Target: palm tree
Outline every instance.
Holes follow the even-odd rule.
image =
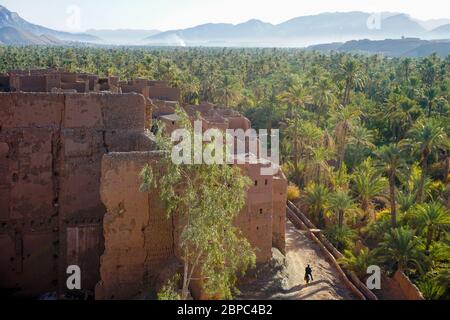
[[[358,62],[354,58],[350,58],[345,60],[345,61],[341,66],[341,72],[345,82],[345,87],[343,99],[342,104],[343,106],[347,106],[350,102],[350,95],[351,91],[355,88],[364,88],[364,77],[361,71],[361,68]]]
[[[328,188],[322,185],[313,183],[313,184],[308,185],[301,197],[303,201],[309,208],[311,215],[315,218],[318,223],[321,229],[325,224],[324,217],[324,213],[327,206],[328,196],[329,198],[329,193]]]
[[[380,175],[379,171],[375,170],[372,159],[370,157],[360,165],[355,171],[352,176],[352,182],[353,190],[357,198],[361,205],[361,208],[368,217],[369,215],[369,211],[372,210],[373,212],[373,201],[379,199],[384,200],[383,196],[387,185],[387,180]]]
[[[346,216],[357,211],[357,207],[350,195],[346,192],[339,189],[338,191],[330,195],[328,205],[329,210],[335,214],[337,218],[337,223],[339,228],[343,228]]]
[[[354,129],[357,125],[361,115],[361,112],[358,108],[350,107],[341,107],[335,114],[335,120],[336,124],[335,129],[335,133],[337,145],[338,161],[338,168],[341,169],[344,161],[346,148],[348,142],[348,138],[349,134],[353,132]]]
[[[367,278],[367,270],[369,266],[376,265],[376,260],[374,254],[367,248],[363,248],[361,251],[355,254],[353,251],[347,250],[344,253],[344,257],[338,260],[339,264],[344,267],[344,269],[355,272],[356,275],[361,279]]]
[[[427,116],[430,117],[431,117],[433,109],[433,106],[438,102],[437,91],[433,86],[432,88],[425,89],[424,96],[424,97],[427,103],[427,110],[428,108]]]
[[[434,62],[430,57],[428,57],[424,59],[423,60],[420,67],[420,74],[422,81],[428,88],[432,88],[436,79],[437,72],[435,63]]]
[[[241,90],[239,82],[234,78],[226,74],[223,78],[220,88],[218,91],[218,98],[219,102],[223,104],[226,108],[233,104],[237,103],[241,96]]]
[[[409,167],[408,172],[400,177],[400,181],[403,188],[403,195],[409,199],[412,199],[413,204],[416,204],[416,196],[421,182],[422,174],[422,169],[418,163],[414,163]],[[432,198],[432,187],[433,181],[430,176],[426,176],[423,185],[423,191],[424,195],[428,198]]]
[[[297,83],[290,86],[287,91],[284,92],[279,95],[278,98],[280,101],[288,105],[288,115],[287,113],[288,118],[292,117],[296,112],[304,107],[306,103],[310,101],[310,97],[305,88],[302,84]]]
[[[402,272],[408,270],[411,266],[421,271],[425,260],[425,256],[423,252],[423,248],[419,238],[415,235],[415,231],[405,227],[393,229],[388,233],[386,234],[377,251],[380,258],[389,265],[397,267],[395,269]]]
[[[326,182],[330,179],[325,175],[330,172],[330,168],[329,161],[331,159],[333,151],[328,148],[323,146],[313,147],[311,151],[312,155],[311,162],[309,166],[311,168],[311,172],[313,176],[313,181],[318,184],[322,182]]]
[[[320,125],[322,119],[327,115],[329,108],[333,107],[336,102],[336,98],[333,91],[331,81],[327,78],[322,78],[319,82],[314,88],[313,100],[316,107],[317,117],[317,125]]]
[[[440,285],[441,285],[446,288],[450,288],[450,268],[446,268],[438,271],[438,273],[436,279]]]
[[[417,214],[416,218],[419,226],[425,232],[426,236],[426,250],[428,251],[432,243],[435,239],[437,235],[440,231],[445,231],[450,225],[450,218],[449,211],[444,208],[439,202],[433,202],[429,204],[419,205],[417,209]]]
[[[410,58],[404,58],[401,63],[401,67],[403,70],[403,74],[405,82],[406,82],[409,80],[409,76],[411,71],[412,59]]]
[[[425,299],[430,300],[440,300],[445,293],[446,289],[446,288],[442,286],[434,280],[429,279],[427,280],[422,280],[418,285],[418,287],[420,291],[423,295]]]
[[[357,239],[357,233],[353,230],[346,226],[340,227],[337,225],[333,225],[325,230],[325,234],[327,238],[337,249],[341,251],[353,247],[355,239]]]
[[[391,94],[385,104],[387,111],[383,109],[383,113],[381,116],[386,120],[390,127],[392,134],[393,140],[396,142],[400,141],[404,136],[407,130],[412,126],[413,120],[412,112],[415,106],[415,102],[408,98],[398,94]]]
[[[419,203],[423,201],[425,180],[428,174],[429,158],[435,153],[440,150],[446,150],[450,147],[447,135],[445,131],[434,118],[420,120],[408,133],[409,139],[404,144],[411,146],[412,150],[420,155],[421,159],[422,174],[416,198]]]
[[[373,132],[361,125],[357,125],[354,129],[351,135],[348,140],[348,144],[349,146],[348,150],[351,151],[351,159],[354,160],[350,162],[353,164],[359,164],[367,155],[367,153],[376,148],[374,144],[373,145],[374,137]]]
[[[389,183],[390,196],[391,216],[392,225],[395,229],[397,226],[397,214],[396,191],[396,180],[400,173],[406,166],[406,164],[403,152],[395,145],[392,144],[387,146],[382,147],[377,153],[379,159],[379,163],[378,165],[382,171],[387,175]]]
[[[291,156],[293,164],[295,176],[294,179],[297,185],[301,186],[304,185],[305,174],[301,171],[306,171],[308,162],[312,156],[314,148],[318,146],[322,140],[323,134],[322,130],[310,122],[302,120],[297,113],[293,118],[287,120],[287,126],[285,130],[285,139],[292,149]],[[301,164],[301,160],[303,160],[303,165]]]
[[[301,167],[300,162],[301,154],[303,133],[301,129],[302,127],[302,120],[298,116],[287,120],[286,134],[285,139],[288,143],[288,147],[292,149],[290,153],[291,155],[291,161],[293,169],[294,179],[293,179],[296,184],[300,186],[301,184]]]

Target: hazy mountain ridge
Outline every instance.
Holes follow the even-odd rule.
[[[443,35],[447,36],[450,35],[450,22],[449,24],[443,25],[436,28],[432,30],[432,33],[435,35]]]
[[[238,46],[250,43],[277,46],[295,46],[319,43],[339,41],[343,42],[354,39],[367,39],[379,40],[388,38],[417,37],[429,39],[435,34],[424,27],[422,23],[427,24],[426,20],[421,22],[405,14],[399,13],[384,12],[375,14],[355,11],[342,13],[325,13],[294,18],[282,23],[275,25],[258,20],[252,20],[237,25],[222,23],[211,23],[185,29],[167,31],[147,38],[148,44],[165,45],[198,45],[225,44]],[[437,25],[448,21],[444,19],[429,21],[428,26],[432,24]],[[450,38],[450,34],[445,31],[441,36]]]
[[[324,52],[336,52],[351,53],[374,54],[382,54],[393,57],[420,57],[429,55],[435,53],[443,57],[447,56],[450,52],[450,40],[435,40],[429,41],[416,38],[406,38],[404,39],[390,39],[375,41],[364,39],[366,40],[355,40],[342,43],[335,43],[315,45],[307,48],[309,50]]]
[[[375,40],[410,38],[437,39],[450,38],[450,24],[445,24],[450,19],[438,19],[426,21],[420,21],[402,13],[384,12],[373,14],[358,11],[348,12],[331,12],[294,18],[279,24],[273,24],[254,19],[239,24],[221,23],[209,23],[185,29],[173,30],[162,32],[158,30],[135,30],[131,29],[103,30],[90,29],[85,33],[71,33],[54,30],[27,22],[16,13],[12,12],[0,5],[0,28],[8,27],[0,30],[1,43],[8,45],[33,44],[37,45],[56,44],[105,45],[133,45],[192,46],[267,47],[306,47],[312,45],[324,43],[342,43],[352,40],[360,40],[364,39]]]
[[[2,27],[0,30],[0,43],[4,44],[15,45],[59,45],[63,43],[50,35],[45,35],[37,36],[33,33],[11,27]]]
[[[111,44],[137,44],[142,43],[145,38],[161,33],[161,30],[130,29],[90,29],[86,31],[86,33],[98,37],[100,42]]]
[[[100,40],[96,37],[88,34],[82,33],[72,33],[59,31],[48,28],[34,24],[30,23],[19,16],[19,14],[10,11],[5,7],[0,5],[0,27],[8,27],[15,28],[19,32],[26,32],[31,33],[38,37],[45,35],[55,37],[60,40],[67,41],[85,41],[87,42]]]
[[[450,19],[433,19],[424,21],[418,20],[415,21],[419,22],[426,30],[431,31],[441,26],[445,25],[450,24]]]

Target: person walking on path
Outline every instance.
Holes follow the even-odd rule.
[[[308,265],[305,270],[305,280],[308,285],[310,281],[311,282],[314,281],[312,272],[313,273],[312,269],[310,265]]]

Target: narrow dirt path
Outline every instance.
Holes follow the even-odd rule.
[[[259,270],[256,281],[249,285],[240,286],[241,294],[237,299],[286,300],[350,300],[355,299],[351,292],[341,280],[337,271],[326,259],[320,247],[312,240],[308,238],[306,232],[296,229],[292,223],[288,220],[286,231],[286,248],[287,254],[285,260],[278,251],[274,260],[276,260],[270,270]],[[309,263],[313,269],[314,281],[307,286],[304,281],[305,269]]]
[[[291,293],[295,299],[306,300],[350,300],[355,298],[350,291],[341,280],[337,271],[326,259],[319,246],[307,237],[306,231],[297,230],[292,223],[288,220],[286,232],[287,260],[287,274],[289,275],[287,283],[290,288]],[[314,281],[307,286],[305,285],[304,276],[304,271],[308,264],[312,267],[313,271]]]

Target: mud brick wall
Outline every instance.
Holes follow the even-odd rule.
[[[20,76],[18,79],[19,85],[17,89],[16,87],[16,91],[31,92],[46,92],[47,90],[47,85],[46,76],[44,75],[33,75],[31,76]]]
[[[61,78],[60,74],[55,73],[51,73],[46,75],[46,91],[50,93],[53,88],[57,88],[57,89],[61,88]]]
[[[105,250],[101,260],[101,280],[96,288],[96,299],[124,299],[136,297],[141,297],[146,294],[145,289],[155,288],[155,284],[175,258],[180,256],[178,248],[180,229],[180,221],[175,218],[168,218],[157,193],[144,193],[138,192],[140,184],[139,173],[146,164],[151,165],[157,171],[158,153],[152,152],[134,152],[130,153],[109,153],[103,157],[101,184],[101,198],[107,209],[104,221]],[[273,200],[272,196],[273,176],[260,176],[261,165],[249,165],[242,165],[243,173],[249,176],[255,183],[248,191],[246,205],[234,223],[240,228],[256,252],[258,263],[269,262],[272,256]],[[199,287],[194,287],[194,291],[198,293],[197,297],[201,296]],[[284,216],[281,209],[279,216]],[[285,237],[280,237],[279,242]]]
[[[89,92],[90,85],[88,80],[84,81],[80,81],[67,83],[61,83],[61,89],[66,90],[70,90],[72,89],[79,93],[85,93]]]
[[[252,183],[247,193],[246,205],[236,220],[236,226],[240,228],[247,239],[255,251],[257,259],[257,263],[265,263],[270,261],[272,257],[272,236],[273,214],[273,201],[272,196],[273,180],[273,176],[262,176],[261,173],[262,164],[247,164],[240,166],[244,174],[248,176]]]
[[[393,280],[396,281],[401,290],[403,295],[405,296],[407,300],[425,300],[422,293],[420,291],[410,280],[403,272],[399,271],[398,270],[394,276]]]
[[[174,243],[173,220],[168,218],[157,194],[139,193],[140,182],[139,173],[146,164],[156,167],[158,153],[142,152],[140,153],[111,153],[103,157],[101,192],[102,201],[108,209],[104,221],[105,250],[101,260],[101,280],[96,289],[96,299],[126,299],[140,296],[144,289],[152,287],[160,274],[174,255]]]
[[[243,117],[227,117],[227,119],[229,123],[229,129],[242,129],[245,131],[251,128],[251,124],[249,120],[247,118]]]
[[[288,183],[286,178],[280,169],[280,172],[274,177],[273,182],[273,192],[272,196],[273,200],[273,221],[272,230],[273,234],[272,239],[272,246],[280,250],[284,254],[286,254],[286,243],[285,239],[286,225],[286,214],[287,192]]]
[[[65,286],[67,265],[78,264],[82,270],[82,290],[93,291],[99,279],[99,258],[103,251],[103,218],[106,211],[100,199],[101,158],[105,153],[117,150],[126,152],[140,148],[149,148],[151,144],[143,133],[145,125],[145,99],[140,95],[76,94],[0,93],[0,249],[2,253],[0,260],[0,289],[13,289],[26,296],[58,290],[62,292]]]
[[[58,255],[57,209],[54,205],[55,197],[53,167],[53,143],[55,138],[54,134],[60,125],[62,111],[64,107],[64,96],[48,96],[29,94],[0,94],[0,150],[0,219],[0,289],[21,289],[24,295],[49,291],[56,286],[57,278],[57,261],[54,257]]]
[[[180,100],[181,92],[179,88],[166,87],[162,86],[153,86],[149,87],[149,97],[150,99],[154,99],[170,101],[178,101]]]

